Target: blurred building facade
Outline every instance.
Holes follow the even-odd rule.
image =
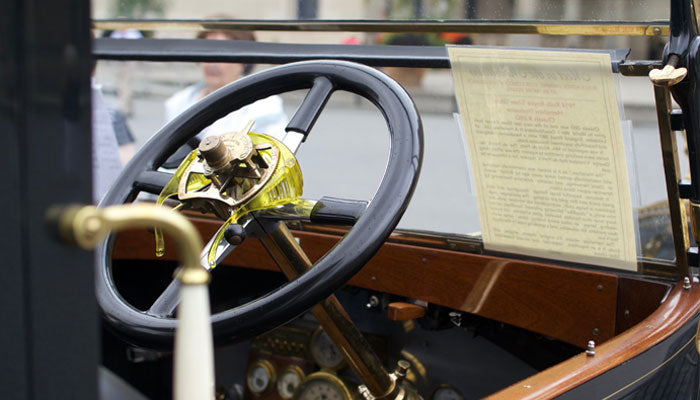
[[[174,19],[206,18],[220,13],[242,19],[403,19],[423,18],[428,19],[547,20],[651,21],[668,19],[670,1],[639,0],[462,0],[296,0],[239,0],[228,2],[213,0],[93,0],[93,17],[98,18],[130,17],[145,18],[152,17]],[[633,48],[635,58],[647,58],[650,52],[658,52],[658,44],[648,38],[511,35],[471,35],[474,44],[489,45],[599,48]],[[378,35],[341,32],[281,32],[267,31],[258,33],[259,40],[277,42],[340,43],[352,36],[362,43],[375,43]],[[192,32],[158,32],[158,36],[192,37]],[[662,42],[664,38],[657,38],[656,42]]]

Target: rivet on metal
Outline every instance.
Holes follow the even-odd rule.
[[[592,335],[597,335],[599,334],[599,330],[598,328],[594,328],[592,332],[594,334]]]
[[[689,277],[684,277],[683,285],[683,289],[688,290],[691,288],[691,283]]]
[[[603,286],[604,285],[601,284],[597,285],[597,289],[598,291],[602,291],[603,290]]]
[[[589,357],[591,357],[595,355],[595,343],[593,340],[589,340],[587,344],[586,355]]]

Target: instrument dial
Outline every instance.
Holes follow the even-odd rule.
[[[275,379],[275,372],[274,368],[270,362],[266,360],[258,360],[249,368],[246,377],[246,383],[248,388],[254,395],[258,396],[266,393],[273,387]]]
[[[290,366],[282,372],[277,382],[277,389],[278,393],[282,399],[287,400],[292,398],[296,390],[300,385],[305,375],[303,371],[300,367],[293,365]]]
[[[442,385],[436,389],[431,396],[431,400],[464,400],[464,398],[460,391],[454,387],[449,385]]]
[[[309,375],[303,382],[294,395],[294,400],[351,400],[352,396],[349,390],[343,381],[333,374],[327,372],[321,371]]]
[[[344,367],[345,365],[345,360],[341,352],[335,344],[331,340],[329,336],[319,327],[312,336],[310,345],[311,355],[315,361],[321,368],[336,371]]]

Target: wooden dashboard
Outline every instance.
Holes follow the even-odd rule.
[[[355,286],[423,301],[471,313],[526,329],[584,348],[589,339],[599,343],[606,341],[642,320],[656,309],[670,289],[670,285],[653,281],[619,276],[615,274],[511,259],[395,242],[389,240],[365,267],[349,283]],[[156,260],[153,234],[144,229],[119,233],[114,246],[114,258],[124,260]],[[277,267],[258,240],[248,239],[228,257],[222,265],[276,271]],[[341,238],[339,234],[292,230],[312,261],[319,259]],[[210,238],[219,227],[218,222],[209,218],[196,217],[191,219],[205,238]],[[177,255],[173,242],[166,239],[166,251],[163,260],[176,260]]]

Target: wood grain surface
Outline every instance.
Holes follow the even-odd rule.
[[[677,284],[660,307],[637,325],[612,339],[596,347],[596,356],[588,357],[583,353],[530,377],[488,397],[491,400],[522,399],[549,399],[558,396],[638,355],[662,341],[694,317],[700,309],[700,286],[696,280],[690,290],[684,290],[681,283]]]
[[[356,286],[424,301],[472,313],[533,331],[582,347],[591,339],[601,343],[615,335],[618,277],[614,274],[476,254],[397,243],[386,243],[369,263],[349,283]],[[153,237],[149,231],[129,231],[119,235],[115,245],[114,257],[121,259],[155,259]],[[248,239],[225,260],[224,265],[277,271],[277,267],[257,239]],[[323,256],[340,238],[336,235],[294,231],[310,259],[314,261]],[[210,237],[218,227],[217,222],[204,218],[192,218],[205,239]],[[166,259],[176,260],[176,253],[171,240],[166,240]]]

